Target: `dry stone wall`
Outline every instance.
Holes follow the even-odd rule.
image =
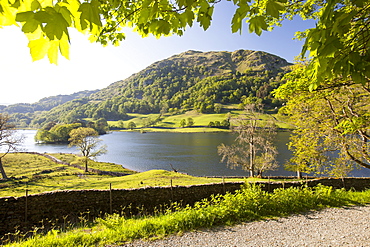
[[[214,194],[221,194],[238,190],[243,183],[227,183],[190,186],[162,187],[152,187],[136,189],[90,190],[81,190],[59,191],[50,192],[16,198],[12,197],[8,197],[0,198],[0,236],[18,230],[25,232],[29,231],[36,226],[41,226],[48,227],[48,224],[55,223],[62,225],[66,222],[78,222],[82,215],[87,221],[111,212],[129,215],[131,214],[135,215],[141,213],[151,213],[156,208],[160,208],[161,205],[168,205],[172,202],[180,202],[184,205],[189,204],[191,205],[204,198],[207,198]],[[335,188],[353,188],[357,190],[362,190],[370,187],[370,178],[346,178],[345,180],[339,179],[323,179],[306,181],[308,186],[314,186],[320,183],[324,185],[332,186]],[[260,183],[265,191],[272,191],[277,188],[285,188],[293,186],[301,186],[303,182],[291,182],[275,183]]]

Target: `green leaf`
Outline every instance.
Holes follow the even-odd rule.
[[[80,18],[80,22],[82,30],[88,29],[86,28],[89,27],[91,32],[94,29],[93,24],[94,24],[100,27],[102,26],[99,13],[99,2],[95,0],[92,0],[91,3],[85,3],[81,4],[78,10],[81,14]]]
[[[329,57],[333,57],[336,52],[341,48],[341,44],[339,38],[335,36],[329,36],[324,44],[320,44],[318,51],[318,55],[321,56]]]
[[[73,17],[71,13],[68,9],[67,7],[63,6],[59,8],[57,8],[59,6],[56,6],[56,10],[58,12],[62,15],[64,19],[68,24],[68,26],[71,26],[72,24],[72,17]]]
[[[16,21],[19,22],[25,22],[29,20],[29,19],[33,19],[35,14],[31,11],[26,11],[28,12],[23,12],[17,13],[16,17]]]
[[[200,23],[204,30],[206,30],[210,27],[212,18],[213,10],[214,7],[212,6],[213,7],[209,7],[206,13],[203,14],[203,17]]]
[[[252,17],[249,21],[249,32],[253,33],[254,31],[259,37],[262,33],[262,30],[267,30],[268,26],[267,25],[264,17],[262,16],[255,16],[257,17]]]
[[[210,4],[206,1],[202,1],[200,4],[200,9],[199,9],[197,21],[199,22],[201,27],[203,27],[204,30],[207,30],[209,27],[211,23],[212,18],[213,10],[214,7],[209,5]]]
[[[192,27],[195,16],[193,12],[194,11],[189,10],[191,9],[186,9],[184,13],[182,14],[186,16],[186,20],[188,25],[191,27]]]
[[[58,55],[59,41],[53,41],[49,43],[51,44],[50,45],[47,53],[50,63],[55,64],[57,65]]]
[[[39,21],[43,23],[45,23],[49,22],[52,17],[48,12],[44,11],[39,11],[35,13],[35,17],[34,18]],[[47,7],[46,9],[48,9]]]
[[[36,61],[41,59],[44,58],[48,51],[50,45],[48,40],[42,37],[39,39],[35,40],[31,40],[28,45],[28,46],[30,49],[30,51],[33,61]]]
[[[150,10],[148,8],[144,8],[146,9],[142,9],[140,12],[140,15],[138,19],[138,23],[147,23],[149,18]]]
[[[362,59],[363,59],[358,52],[351,52],[349,55],[349,63],[353,65],[355,65],[359,63],[362,63]]]
[[[41,24],[40,22],[34,19],[31,19],[25,23],[22,27],[22,31],[25,33],[32,33],[36,31],[37,29]]]
[[[59,48],[61,55],[65,57],[67,59],[69,59],[69,51],[70,45],[68,41],[68,38],[62,38],[59,42]]]
[[[366,82],[366,79],[363,74],[356,71],[353,71],[351,74],[352,80],[356,83],[362,84]]]
[[[31,4],[31,10],[34,11],[41,8],[41,7],[40,3],[36,0],[33,0]]]
[[[243,4],[238,8],[234,14],[233,18],[232,19],[232,32],[234,33],[240,30],[241,32],[242,26],[242,21],[246,16],[246,15],[250,9],[249,5],[245,4]]]
[[[273,0],[269,0],[266,5],[266,14],[269,15],[270,15],[275,18],[279,18],[280,14],[280,11],[284,10],[285,8],[284,4]]]
[[[50,40],[58,39],[59,40],[61,39],[64,33],[68,36],[68,23],[64,18],[62,14],[55,11],[53,8],[49,7],[48,9],[47,7],[48,15],[50,16],[46,25],[44,28],[44,31],[47,36]]]
[[[18,13],[16,17],[16,21],[20,22],[24,22],[23,26],[22,27],[22,31],[25,33],[32,33],[37,30],[37,29],[41,24],[38,20],[34,19],[35,17],[35,16],[34,12],[30,11],[26,12],[24,12]]]

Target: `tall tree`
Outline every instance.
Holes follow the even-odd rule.
[[[23,141],[24,137],[22,136],[18,136],[15,129],[14,124],[11,123],[10,116],[6,114],[2,114],[0,112],[0,165],[0,171],[3,179],[7,179],[8,178],[4,169],[3,164],[3,159],[9,152],[16,151],[18,150],[19,146]]]
[[[246,108],[246,113],[245,118],[240,120],[236,128],[237,137],[236,138],[234,144],[228,146],[222,143],[218,148],[218,154],[222,157],[222,161],[226,161],[228,165],[232,168],[239,166],[250,172],[250,177],[254,177],[255,175],[262,176],[262,173],[267,170],[274,170],[277,166],[276,160],[277,150],[273,143],[273,140],[276,134],[275,124],[268,122],[261,123],[260,119],[257,117],[255,105],[248,105]]]
[[[186,120],[185,119],[181,119],[179,125],[179,126],[183,128],[184,127],[186,126]]]
[[[189,117],[188,119],[187,117],[187,121],[186,125],[187,127],[191,127],[194,126],[195,123],[193,118]]]
[[[370,108],[368,102],[370,102],[370,83],[358,84],[347,78],[338,78],[327,81],[327,86],[320,85],[315,91],[310,91],[307,86],[311,83],[310,78],[301,72],[306,69],[304,65],[296,65],[295,70],[285,77],[288,79],[287,83],[274,92],[277,97],[288,100],[286,106],[280,110],[283,113],[289,115],[296,128],[293,132],[289,146],[293,152],[294,156],[291,161],[289,167],[298,172],[310,172],[323,173],[336,176],[344,176],[352,168],[354,164],[370,169]]]
[[[83,156],[85,164],[85,172],[88,172],[88,161],[90,158],[94,158],[105,153],[106,153],[106,148],[105,146],[101,146],[99,145],[101,141],[97,136],[98,136],[98,132],[92,128],[80,127],[81,128],[74,129],[70,132],[70,136],[69,140],[70,142],[69,146],[77,146],[77,147],[81,152]]]
[[[135,127],[136,129],[136,125],[135,122],[131,121],[130,121],[127,126],[128,129],[133,130]]]

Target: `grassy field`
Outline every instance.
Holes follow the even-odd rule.
[[[102,162],[98,162],[91,160],[90,160],[88,165],[90,169],[91,168],[100,170],[105,171],[117,172],[124,173],[133,174],[137,172],[125,168],[120,165],[112,163]],[[80,161],[78,156],[74,154],[62,153],[53,153],[49,155],[51,155],[60,160],[71,164],[75,164],[84,167],[84,163]]]
[[[129,122],[135,122],[136,128],[132,131],[139,131],[139,130],[148,132],[152,131],[159,132],[177,132],[181,133],[198,132],[221,132],[230,131],[226,129],[211,127],[207,127],[209,123],[217,121],[221,122],[231,116],[231,125],[236,124],[236,119],[243,116],[244,111],[237,108],[237,105],[224,105],[220,114],[203,114],[196,111],[189,111],[185,113],[175,115],[167,113],[161,117],[161,121],[152,127],[144,127],[145,122],[149,119],[153,120],[158,118],[161,114],[148,114],[128,113],[129,119],[122,122],[127,127]],[[292,128],[287,119],[273,111],[271,112],[267,112],[263,114],[258,114],[258,118],[262,120],[274,119],[279,128],[288,129]],[[180,120],[191,118],[194,120],[194,126],[181,128],[180,125]],[[108,121],[109,126],[119,126],[118,121]],[[131,131],[127,129],[123,131]]]
[[[170,186],[171,182],[173,186],[180,185],[188,185],[214,183],[222,183],[222,178],[215,178],[195,177],[184,174],[161,170],[155,170],[139,173],[125,169],[118,165],[110,163],[96,162],[91,161],[89,167],[102,170],[129,173],[133,174],[128,176],[118,177],[104,176],[91,173],[84,173],[84,171],[70,166],[58,164],[42,156],[31,154],[16,153],[18,154],[8,154],[3,160],[4,168],[11,180],[0,181],[0,197],[14,196],[16,197],[25,195],[26,188],[30,194],[35,194],[48,191],[61,190],[103,189],[109,189],[110,183],[114,189],[127,188],[137,188],[151,186]],[[74,155],[70,154],[50,154],[57,158],[67,162],[72,163],[78,158]],[[225,179],[225,181],[243,181],[243,179]]]

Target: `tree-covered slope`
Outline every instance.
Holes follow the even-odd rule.
[[[12,115],[14,120],[18,125],[23,127],[28,125],[34,117],[44,111],[48,111],[54,108],[67,102],[72,100],[77,99],[88,97],[92,94],[98,92],[98,90],[86,90],[67,95],[60,95],[47,97],[43,98],[37,102],[31,104],[29,103],[24,103],[12,104],[7,106],[3,105],[0,106],[0,113],[7,113]]]
[[[271,97],[270,92],[282,83],[281,77],[289,70],[290,64],[285,60],[277,56],[259,51],[239,50],[234,52],[210,52],[188,51],[157,62],[124,80],[116,82],[86,98],[69,101],[35,117],[32,122],[32,126],[41,126],[46,123],[52,121],[68,123],[86,118],[114,120],[125,119],[127,113],[159,113],[184,111],[195,109],[203,113],[209,113],[217,111],[215,105],[219,103],[224,104],[260,100],[267,106],[280,106],[278,102]]]

